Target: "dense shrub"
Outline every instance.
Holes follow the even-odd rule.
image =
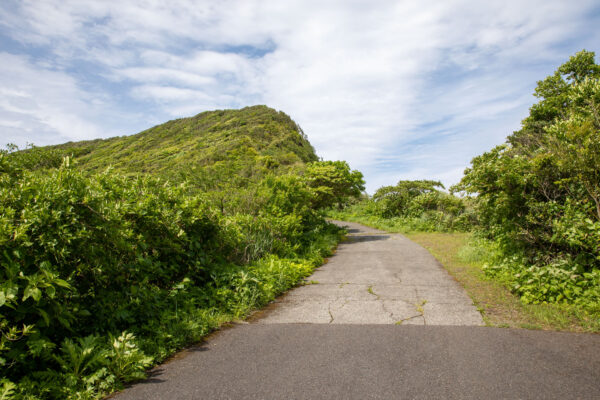
[[[348,164],[344,161],[323,161],[309,163],[305,172],[305,178],[312,191],[314,208],[325,208],[334,205],[339,209],[348,203],[351,199],[359,197],[364,190],[364,182],[362,173],[355,170],[351,170]]]
[[[508,137],[507,142],[474,159],[461,182],[455,189],[465,191],[473,195],[481,223],[481,234],[499,242],[510,261],[499,263],[490,273],[509,276],[515,291],[527,302],[584,302],[594,308],[600,303],[600,297],[597,289],[600,263],[600,67],[594,62],[594,53],[583,51],[573,56],[552,75],[539,82],[535,94],[541,100],[531,107],[529,116],[523,121],[521,129]]]
[[[146,175],[128,176],[109,170],[94,175],[83,171],[68,157],[55,169],[56,150],[32,149],[24,153],[0,152],[0,365],[0,394],[6,398],[98,398],[133,379],[139,379],[148,366],[163,359],[189,342],[199,339],[225,321],[245,316],[251,309],[263,305],[310,273],[339,239],[339,229],[327,223],[314,206],[312,189],[306,179],[295,174],[266,174],[263,178],[222,199],[236,204],[216,207],[214,193],[202,194],[192,182],[173,183]]]
[[[206,267],[217,258],[218,223],[200,198],[186,196],[184,187],[170,187],[147,177],[131,181],[108,172],[91,178],[84,176],[66,160],[62,167],[42,175],[27,171],[10,182],[2,182],[0,189],[1,224],[0,237],[2,268],[0,272],[3,331],[31,332],[20,340],[3,341],[2,356],[9,377],[17,377],[54,364],[52,352],[65,336],[89,335],[96,332],[119,331],[150,318],[154,312],[155,298],[185,278],[203,283],[207,276]]]
[[[400,181],[394,186],[386,186],[379,188],[371,198],[364,198],[359,202],[349,206],[340,211],[330,210],[330,217],[345,219],[351,219],[357,222],[364,222],[385,229],[390,229],[400,231],[437,231],[441,232],[456,231],[469,231],[477,221],[472,209],[465,200],[439,190],[444,188],[439,181],[419,180],[417,181]]]

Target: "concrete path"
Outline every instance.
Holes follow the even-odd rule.
[[[443,268],[428,251],[399,234],[390,234],[354,223],[335,222],[339,225],[348,227],[348,240],[340,244],[335,255],[306,280],[311,283],[293,290],[268,307],[254,321],[261,324],[288,323],[437,325],[483,325],[482,317],[462,288]]]
[[[351,239],[340,245],[336,254],[309,279],[320,282],[296,289],[255,317],[253,323],[238,324],[214,334],[203,343],[181,352],[170,361],[153,369],[149,378],[113,396],[118,400],[278,399],[600,399],[600,335],[547,332],[480,327],[481,317],[463,291],[424,249],[399,235],[391,235],[349,223]]]

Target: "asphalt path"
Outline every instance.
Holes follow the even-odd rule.
[[[482,327],[469,298],[426,251],[399,235],[389,235],[352,224],[349,229],[354,237],[341,245],[335,255],[309,279],[319,282],[296,289],[255,316],[250,323],[235,324],[214,334],[203,343],[181,352],[170,361],[152,370],[149,379],[128,388],[114,397],[118,399],[506,399],[600,399],[600,335],[520,330]],[[370,273],[363,273],[353,264],[359,264]],[[449,314],[445,324],[440,317],[443,313]],[[419,272],[418,263],[426,268]]]

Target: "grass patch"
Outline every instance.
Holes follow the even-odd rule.
[[[299,285],[308,285],[319,284],[320,282],[315,280],[311,280],[309,281],[304,281]]]
[[[416,230],[414,226],[408,224],[406,220],[398,218],[386,219],[374,216],[354,214],[331,211],[329,211],[327,216],[333,219],[339,219],[344,221],[360,223],[374,228],[397,233],[407,233]]]
[[[485,255],[481,247],[472,245],[470,233],[446,233],[415,232],[406,234],[409,238],[427,249],[465,289],[483,315],[486,325],[497,327],[552,330],[578,332],[600,332],[600,318],[576,306],[557,304],[524,304],[508,289],[504,283],[486,277],[482,268],[482,261]]]

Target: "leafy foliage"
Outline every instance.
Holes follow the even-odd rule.
[[[584,50],[574,55],[552,75],[539,82],[534,95],[542,99],[531,107],[529,116],[523,121],[521,129],[508,137],[507,142],[476,158],[455,190],[463,190],[474,195],[484,235],[500,242],[508,259],[490,270],[491,274],[508,276],[524,302],[583,302],[592,308],[598,307],[600,297],[597,289],[600,263],[600,67],[594,62],[594,53]]]
[[[262,106],[206,113],[190,119],[174,121],[131,137],[19,151],[13,147],[0,152],[0,364],[2,371],[0,394],[6,398],[99,398],[128,382],[143,377],[145,369],[231,319],[244,317],[311,273],[340,238],[340,230],[325,221],[319,208],[345,202],[362,184],[361,175],[342,162],[319,162],[299,127],[285,115]],[[162,157],[162,150],[171,146],[181,149],[177,157]]]
[[[306,170],[306,176],[309,185],[312,189],[314,197],[314,207],[319,208],[325,208],[335,205],[339,208],[348,203],[351,198],[357,198],[365,190],[363,177],[362,173],[356,170],[352,171],[349,166],[345,161],[326,161],[324,162],[316,162],[309,164]]]
[[[198,184],[201,189],[218,189],[220,185],[243,186],[249,180],[254,180],[266,172],[280,169],[287,170],[294,166],[318,160],[313,149],[300,127],[286,114],[264,106],[254,106],[236,110],[221,110],[204,112],[193,117],[173,120],[134,135],[65,144],[53,147],[69,156],[75,151],[75,157],[83,169],[90,171],[102,171],[110,164],[116,172],[128,174],[147,173],[178,181],[185,177]]]
[[[400,231],[436,231],[441,232],[470,230],[476,221],[471,207],[467,207],[465,200],[439,190],[444,188],[440,182],[428,180],[407,181],[403,180],[398,182],[396,186],[386,186],[379,188],[371,198],[365,198],[360,202],[338,212],[330,211],[330,216],[343,219],[351,219],[357,222],[363,222],[384,229]]]

